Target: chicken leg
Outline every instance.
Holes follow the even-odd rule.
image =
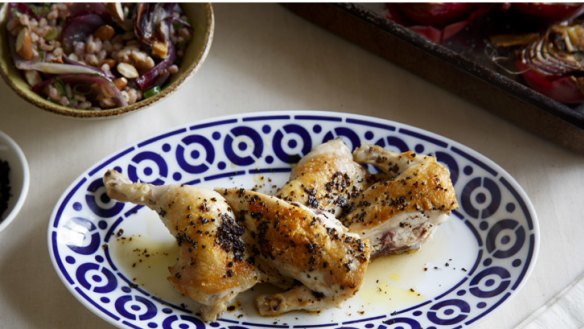
[[[244,228],[237,223],[233,213],[221,195],[214,191],[186,185],[169,185],[157,186],[141,183],[133,183],[116,171],[110,170],[105,173],[103,180],[109,197],[122,202],[130,202],[145,205],[157,212],[165,225],[178,242],[179,254],[177,263],[169,269],[171,275],[167,277],[177,290],[201,305],[202,320],[213,321],[225,309],[226,305],[238,294],[252,287],[262,280],[262,275],[249,260],[248,248],[243,239]]]

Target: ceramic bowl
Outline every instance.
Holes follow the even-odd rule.
[[[71,108],[54,103],[33,92],[18,69],[13,64],[6,34],[6,22],[7,6],[3,6],[0,12],[0,74],[11,88],[20,96],[30,103],[44,110],[69,117],[82,118],[97,118],[114,117],[144,108],[153,104],[168,96],[184,83],[186,79],[193,75],[203,62],[209,51],[212,42],[214,27],[214,16],[211,4],[199,3],[181,3],[181,7],[191,23],[193,33],[191,41],[186,50],[177,74],[175,74],[163,90],[156,95],[127,106],[110,109],[98,110],[86,110]]]
[[[24,154],[14,140],[0,130],[0,160],[7,161],[10,168],[9,174],[10,196],[8,200],[8,207],[0,216],[0,232],[4,230],[16,217],[23,205],[28,193],[30,178],[28,163]]]

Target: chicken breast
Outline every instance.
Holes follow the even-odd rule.
[[[263,315],[275,315],[295,310],[309,310],[314,311],[339,304],[356,293],[361,285],[369,262],[370,249],[368,241],[350,232],[330,214],[319,210],[314,210],[296,203],[289,203],[278,198],[249,190],[231,188],[233,189],[216,189],[229,203],[238,218],[252,235],[254,247],[252,256],[257,266],[263,271],[278,271],[281,275],[297,280],[301,285],[279,294],[260,296],[256,301],[259,313]]]
[[[419,248],[423,242],[429,238],[437,225],[447,219],[451,211],[459,206],[447,167],[437,162],[433,156],[420,156],[411,151],[398,154],[374,145],[363,145],[356,149],[353,154],[356,162],[363,164],[372,164],[382,172],[377,177],[378,181],[364,190],[362,194],[351,203],[351,210],[342,220],[343,224],[348,227],[351,232],[359,233],[362,237],[370,240],[372,247],[372,258],[387,254],[393,254]]]
[[[289,180],[275,195],[279,198],[291,202],[297,202],[312,208],[319,209],[329,212],[338,217],[354,197],[358,195],[362,190],[366,181],[367,171],[360,165],[354,161],[351,151],[341,139],[334,139],[316,147],[299,161],[293,168]]]
[[[179,292],[189,297],[202,306],[201,312],[204,321],[214,321],[236,295],[252,287],[262,280],[262,275],[253,264],[249,263],[249,250],[243,239],[245,230],[235,219],[234,215],[222,196],[215,191],[186,185],[172,185],[156,186],[140,183],[133,183],[116,171],[110,170],[105,173],[103,180],[109,197],[122,202],[130,202],[147,206],[157,212],[170,232],[176,239],[179,246],[179,254],[177,263],[169,269],[170,273],[169,280]]]

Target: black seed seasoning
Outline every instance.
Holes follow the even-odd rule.
[[[8,207],[8,201],[11,195],[11,190],[9,182],[9,175],[10,169],[9,165],[7,161],[0,160],[0,217],[5,212]]]

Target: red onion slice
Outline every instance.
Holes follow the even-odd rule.
[[[53,74],[57,75],[66,74],[77,74],[96,75],[100,76],[105,79],[109,79],[104,72],[96,68],[91,67],[83,65],[64,64],[58,63],[25,61],[19,60],[15,61],[15,65],[18,69],[23,70],[33,70],[48,74]]]
[[[74,17],[67,20],[64,26],[61,34],[62,38],[63,45],[67,51],[71,51],[73,48],[75,42],[80,41],[85,41],[89,35],[93,34],[96,29],[106,23],[99,15],[93,14],[85,15]]]
[[[579,104],[584,102],[584,95],[581,89],[573,78],[569,76],[546,75],[534,69],[529,67],[520,61],[516,61],[517,68],[524,73],[520,74],[528,86],[541,93],[563,104]]]
[[[158,79],[158,77],[166,72],[167,68],[171,66],[174,62],[176,54],[173,42],[169,42],[168,56],[162,61],[155,66],[153,68],[136,79],[136,82],[142,91],[149,89],[156,85],[160,86],[165,82],[168,76],[164,79]]]
[[[110,15],[106,8],[104,3],[73,3],[69,5],[70,18],[71,17],[84,16],[90,14],[98,15],[104,19],[110,18]]]
[[[112,99],[116,106],[124,106],[129,105],[121,93],[111,81],[101,76],[84,74],[63,74],[41,82],[32,87],[32,90],[38,94],[41,94],[45,87],[56,82],[57,80],[61,80],[64,83],[74,86],[87,86],[95,98]]]

